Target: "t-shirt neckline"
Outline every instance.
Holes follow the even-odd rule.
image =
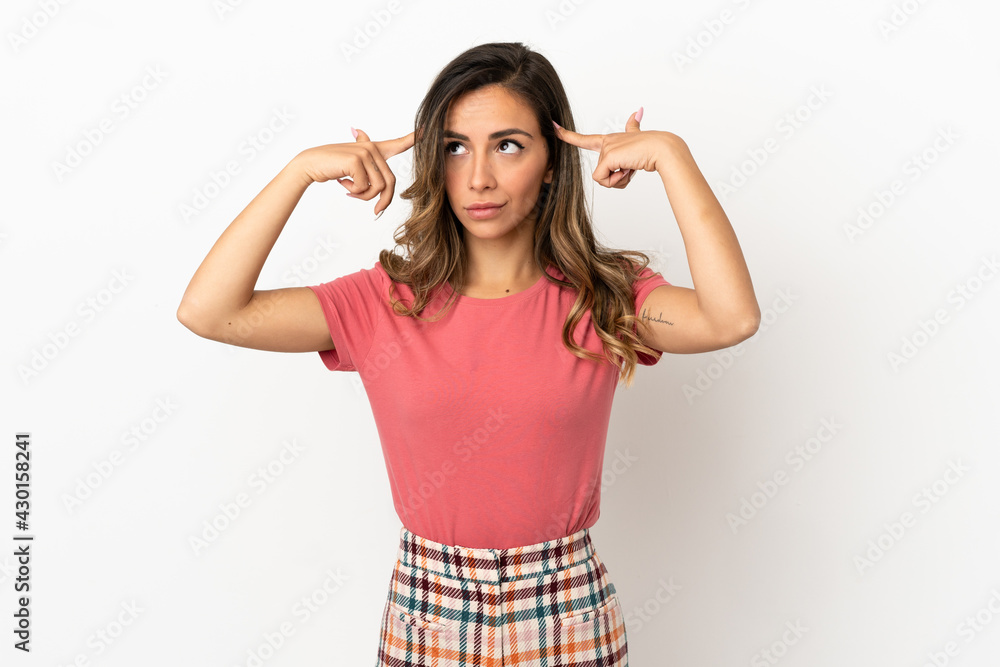
[[[542,275],[535,284],[528,288],[514,294],[495,298],[482,298],[472,297],[456,293],[453,289],[448,281],[445,281],[446,298],[450,297],[454,292],[457,302],[465,305],[488,306],[505,306],[529,297],[542,291],[548,281],[545,275]],[[553,272],[554,269],[551,265],[545,269],[547,273],[556,277]]]

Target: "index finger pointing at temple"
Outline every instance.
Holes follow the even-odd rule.
[[[411,148],[414,143],[414,132],[412,132],[400,138],[375,142],[377,148],[384,158],[388,158],[403,152]]]
[[[603,135],[582,134],[554,125],[557,137],[569,144],[586,149],[599,152],[601,149],[603,141]]]

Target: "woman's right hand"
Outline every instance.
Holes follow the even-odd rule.
[[[382,193],[374,211],[378,215],[388,207],[392,200],[396,179],[385,160],[411,148],[414,142],[414,131],[397,139],[373,142],[363,130],[357,130],[356,142],[318,146],[304,150],[296,157],[306,178],[311,182],[323,182],[335,179],[349,191],[348,195],[360,199],[369,200]]]

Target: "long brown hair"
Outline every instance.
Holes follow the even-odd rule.
[[[444,123],[450,103],[462,95],[488,85],[499,85],[532,109],[548,147],[549,167],[554,167],[552,184],[544,183],[535,206],[534,259],[547,281],[576,290],[579,294],[563,326],[562,342],[575,356],[596,361],[604,360],[620,368],[619,382],[631,387],[639,351],[654,355],[656,351],[644,345],[632,328],[647,326],[635,316],[633,285],[650,260],[643,252],[605,248],[596,241],[585,195],[582,164],[578,149],[556,138],[551,120],[570,130],[576,129],[566,92],[552,64],[543,56],[518,42],[480,44],[455,57],[437,76],[416,111],[413,156],[414,183],[399,195],[412,203],[411,215],[396,231],[393,239],[409,253],[407,258],[385,249],[379,253],[379,262],[394,282],[409,285],[414,295],[411,308],[389,294],[394,312],[426,321],[437,321],[455,301],[451,297],[435,318],[427,319],[418,316],[434,296],[434,289],[447,281],[456,294],[461,292],[467,275],[467,258],[463,240],[464,229],[447,202],[444,175]],[[571,334],[589,308],[597,334],[603,342],[604,355],[596,355],[575,343]],[[568,279],[559,281],[544,270],[551,263]]]

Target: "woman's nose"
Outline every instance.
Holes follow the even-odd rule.
[[[473,157],[471,169],[469,176],[469,187],[475,189],[480,189],[493,186],[495,182],[492,172],[492,167],[489,156],[481,154]]]

